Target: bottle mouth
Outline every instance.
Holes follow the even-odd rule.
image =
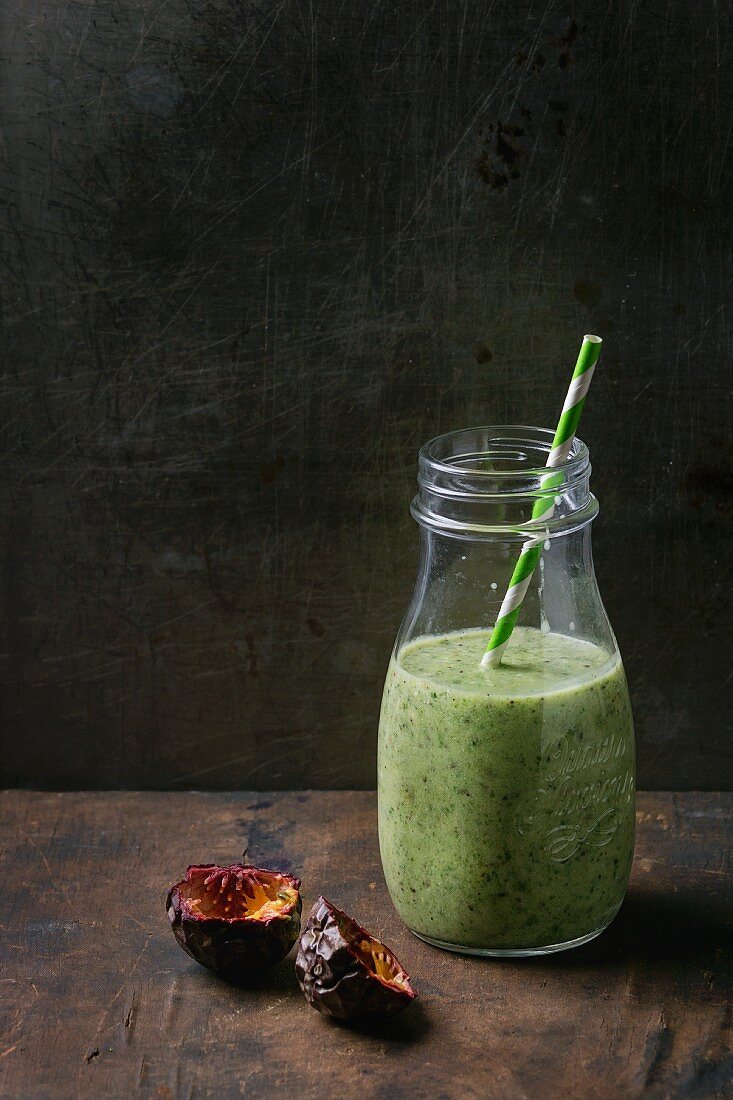
[[[413,502],[412,511],[419,523],[445,530],[513,534],[525,538],[540,531],[551,537],[583,525],[597,514],[597,503],[589,490],[590,458],[587,446],[578,438],[574,439],[568,458],[561,464],[548,468],[545,463],[552,447],[554,433],[549,429],[523,425],[490,425],[446,433],[427,442],[419,452],[418,495]],[[531,512],[539,499],[552,506],[550,515],[537,522]]]
[[[493,482],[501,484],[500,493],[524,491],[527,481],[535,481],[547,474],[546,460],[551,450],[554,434],[550,429],[521,425],[479,427],[449,432],[429,440],[419,451],[419,481],[429,484],[451,477],[460,477],[461,485],[465,484],[467,478],[476,480],[476,489],[494,495]],[[563,476],[564,484],[586,475],[590,467],[588,448],[577,436],[573,441],[568,460],[551,468]]]

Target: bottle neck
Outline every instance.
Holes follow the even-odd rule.
[[[496,620],[522,546],[528,539],[541,539],[543,550],[524,595],[518,626],[580,638],[613,653],[616,644],[598,592],[592,561],[590,523],[599,508],[589,488],[590,465],[587,447],[576,439],[567,462],[550,470],[544,465],[552,443],[552,432],[526,427],[488,427],[452,433],[429,442],[420,452],[419,491],[411,509],[421,528],[421,561],[413,596],[398,638],[398,648],[412,637],[475,630],[490,631]]]

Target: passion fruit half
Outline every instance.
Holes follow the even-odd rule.
[[[228,866],[208,865],[189,866],[184,879],[169,890],[166,905],[169,919],[177,942],[196,962],[229,981],[243,985],[285,958],[299,934],[302,903],[299,892],[300,880],[288,874],[241,864]]]
[[[407,973],[390,949],[369,933],[352,918],[321,896],[312,908],[301,935],[295,965],[297,978],[308,1002],[324,1015],[343,1020],[394,1013],[406,1007],[416,996]]]

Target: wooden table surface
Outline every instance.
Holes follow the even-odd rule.
[[[162,1100],[222,1097],[498,1098],[733,1097],[733,1051],[730,1004],[733,936],[730,848],[733,795],[646,793],[638,799],[638,837],[632,886],[621,913],[607,934],[581,950],[536,961],[499,962],[449,955],[412,938],[391,908],[379,866],[373,793],[12,793],[2,794],[2,952],[0,1044],[0,1096],[21,1100],[80,1097],[154,1097]],[[256,990],[238,990],[214,978],[182,953],[170,932],[164,906],[165,891],[191,861],[236,861],[247,846],[251,860],[291,868],[302,877],[305,911],[321,891],[391,945],[412,976],[421,998],[399,1018],[354,1029],[327,1021],[306,1005],[287,959]]]

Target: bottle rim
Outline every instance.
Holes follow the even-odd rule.
[[[418,459],[420,465],[447,474],[466,473],[481,479],[507,481],[521,477],[525,478],[542,477],[548,473],[546,465],[529,465],[513,470],[463,469],[456,464],[444,461],[435,453],[451,441],[473,434],[486,433],[487,442],[499,441],[528,447],[534,444],[537,448],[549,454],[555,433],[550,429],[529,425],[509,424],[505,425],[483,425],[472,428],[455,430],[435,436],[420,448]],[[589,449],[579,437],[574,437],[568,460],[552,467],[553,471],[563,474],[563,482],[573,477],[589,463]],[[493,452],[487,451],[460,453],[457,457],[480,457],[484,459],[494,457]]]
[[[549,429],[527,425],[509,424],[461,429],[436,436],[421,447],[418,460],[418,494],[412,503],[411,512],[418,523],[457,535],[501,534],[509,537],[524,538],[541,531],[549,538],[584,526],[597,515],[598,504],[588,488],[591,469],[589,451],[584,442],[575,437],[567,460],[550,468],[545,465],[555,434]],[[532,519],[532,507],[539,500],[554,497],[555,505],[552,516],[537,520]],[[554,475],[551,486],[546,485],[549,472]]]

